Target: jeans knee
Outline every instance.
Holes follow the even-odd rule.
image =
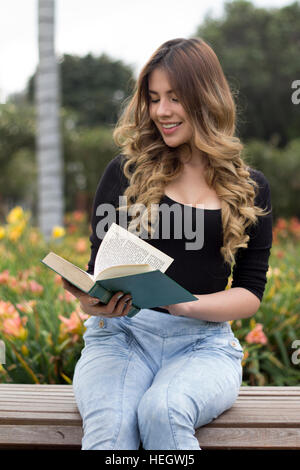
[[[140,401],[137,412],[138,416],[138,422],[141,433],[145,429],[149,429],[150,426],[154,427],[158,426],[162,427],[168,419],[168,409],[166,397],[161,392],[157,390],[153,390],[149,389],[143,396]]]
[[[138,407],[138,422],[140,434],[143,443],[144,449],[163,449],[167,450],[172,449],[199,449],[198,443],[194,436],[194,429],[189,414],[182,404],[179,409],[179,404],[175,401],[176,393],[161,390],[157,389],[149,390],[144,395],[141,400]],[[169,393],[175,398],[169,399]]]

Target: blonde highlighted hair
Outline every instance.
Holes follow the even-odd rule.
[[[149,114],[149,103],[148,78],[152,71],[157,68],[164,70],[186,113],[193,130],[194,146],[204,153],[206,159],[204,176],[208,186],[214,189],[221,202],[223,237],[222,255],[225,262],[230,264],[235,261],[235,255],[239,247],[246,248],[250,237],[246,232],[247,227],[258,222],[257,216],[266,215],[263,209],[254,205],[257,184],[250,176],[249,168],[241,156],[243,146],[238,137],[234,136],[236,123],[236,109],[232,94],[216,54],[206,42],[198,38],[185,39],[179,38],[164,42],[152,55],[140,72],[132,94],[124,103],[124,107],[113,133],[115,143],[121,148],[126,160],[123,170],[130,183],[123,195],[127,197],[127,210],[132,206],[139,207],[142,203],[147,209],[131,220],[128,230],[135,230],[141,224],[148,232],[153,233],[149,220],[153,220],[153,204],[159,205],[164,193],[165,186],[179,175],[184,167],[178,156],[178,150],[182,154],[191,155],[191,145],[186,143],[174,148],[167,146]],[[118,210],[126,208],[119,206]]]

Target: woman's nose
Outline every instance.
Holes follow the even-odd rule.
[[[162,116],[166,115],[167,116],[171,115],[171,108],[169,102],[165,100],[160,100],[159,105],[158,103],[157,114],[158,116]]]

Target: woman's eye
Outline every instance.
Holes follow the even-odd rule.
[[[150,102],[155,103],[159,102],[159,100],[150,100]],[[172,98],[173,101],[178,102],[178,99],[174,98]]]

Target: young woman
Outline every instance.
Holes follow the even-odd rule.
[[[246,165],[241,155],[243,146],[235,134],[236,111],[231,92],[219,62],[211,47],[200,38],[184,39],[179,38],[165,42],[154,53],[139,75],[133,94],[123,110],[114,133],[114,140],[123,150],[108,165],[99,183],[95,196],[92,219],[91,252],[88,272],[93,273],[96,254],[101,242],[96,225],[104,218],[96,211],[103,203],[112,203],[116,209],[116,223],[123,209],[118,196],[127,196],[127,209],[143,204],[146,209],[131,216],[128,231],[144,228],[149,236],[147,242],[175,259],[165,272],[200,300],[142,310],[132,318],[126,317],[131,307],[130,294],[117,292],[106,306],[65,282],[65,287],[78,297],[83,311],[91,316],[86,322],[85,346],[75,369],[73,384],[75,396],[83,421],[83,436],[82,449],[139,449],[140,444],[146,449],[182,449],[201,450],[194,431],[211,421],[233,405],[238,395],[242,379],[242,347],[232,331],[230,321],[250,317],[256,313],[263,297],[272,239],[272,216],[269,184],[263,173]],[[188,209],[194,226],[198,219],[204,222],[195,231],[203,231],[204,241],[201,248],[187,250],[185,232],[179,237],[174,235],[181,226],[184,209]],[[171,222],[169,236],[152,237],[154,227],[149,224],[151,210],[158,205],[177,209]],[[163,211],[154,211],[154,218],[161,228]],[[231,289],[227,284],[230,273],[232,277]]]

